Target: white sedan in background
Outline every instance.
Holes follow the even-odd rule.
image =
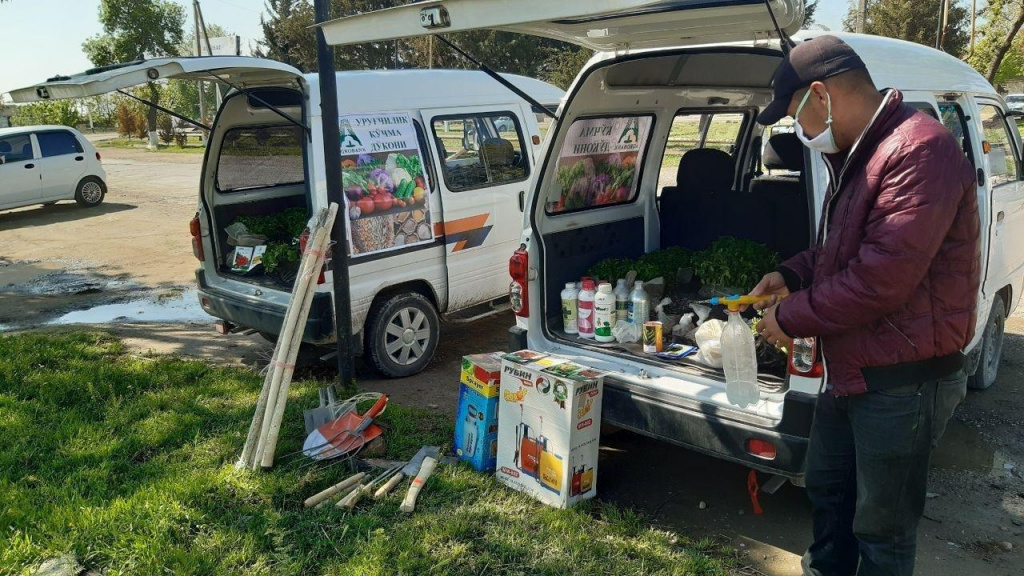
[[[63,200],[74,200],[84,207],[96,207],[103,201],[107,189],[105,172],[102,166],[99,153],[78,130],[62,126],[29,126],[0,129],[0,210],[40,204],[47,205]]]

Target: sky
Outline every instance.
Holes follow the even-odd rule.
[[[99,0],[10,0],[0,4],[0,36],[3,40],[4,57],[0,59],[0,94],[22,87],[38,83],[52,76],[74,74],[92,67],[81,48],[82,41],[101,32],[98,17]],[[258,22],[264,9],[264,0],[201,0],[201,6],[207,25],[217,24],[242,37],[241,41],[243,54],[263,36]],[[816,21],[829,29],[840,30],[842,18],[848,9],[848,0],[820,0]],[[172,0],[185,7],[188,15],[187,31],[191,29],[192,0]]]

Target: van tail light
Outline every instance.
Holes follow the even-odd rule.
[[[774,460],[777,455],[777,448],[769,441],[756,438],[748,438],[746,442],[746,449],[749,455],[766,460]]]
[[[817,342],[815,338],[795,338],[789,354],[788,363],[788,371],[790,375],[812,378],[818,378],[824,376],[824,368],[822,363],[819,358]]]
[[[309,228],[306,228],[300,236],[299,241],[300,252],[304,254],[309,240],[310,234]],[[325,283],[326,279],[325,272],[322,268],[318,277],[317,284],[320,285]]]
[[[512,279],[509,288],[510,301],[512,309],[518,317],[529,317],[528,283],[529,277],[529,258],[525,243],[521,245],[509,260],[509,273]]]
[[[101,156],[100,152],[97,151],[95,154],[96,158],[97,161],[101,161]]]
[[[205,260],[204,250],[202,240],[202,233],[199,215],[198,211],[189,223],[190,232],[192,239],[192,247],[194,256],[201,262]]]

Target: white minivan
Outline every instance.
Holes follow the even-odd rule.
[[[102,166],[100,154],[82,134],[73,128],[55,125],[39,125],[22,127],[0,128],[0,210],[36,205],[50,205],[63,200],[75,200],[82,207],[95,207],[102,203],[107,189],[105,171]]]
[[[791,361],[777,373],[759,373],[760,400],[744,407],[729,403],[723,372],[694,361],[670,361],[571,336],[562,331],[560,291],[605,258],[633,258],[673,245],[699,250],[723,235],[752,239],[787,257],[814,244],[828,177],[823,157],[802,147],[789,126],[759,127],[754,118],[772,100],[771,76],[783,56],[778,36],[796,34],[804,20],[802,0],[624,0],[617,2],[522,0],[443,0],[339,19],[323,26],[330,43],[340,44],[488,27],[569,41],[597,51],[572,85],[548,134],[526,202],[521,245],[510,261],[518,346],[555,354],[608,371],[603,412],[605,422],[798,481],[802,478],[813,409],[825,375],[820,362],[800,365]],[[872,36],[841,34],[866,62],[878,86],[901,89],[908,103],[939,119],[949,128],[976,169],[983,236],[983,271],[976,336],[967,349],[972,387],[985,388],[994,381],[1002,347],[1004,320],[1019,302],[1024,282],[1024,177],[1021,167],[1021,138],[1003,100],[980,74],[954,57],[920,45]],[[629,185],[576,194],[574,183],[599,179],[605,166]],[[680,157],[669,145],[689,130],[692,145]],[[806,40],[817,33],[803,32],[794,41]]]
[[[406,377],[424,369],[437,347],[441,317],[471,318],[498,310],[507,293],[506,258],[520,243],[523,204],[541,144],[540,112],[483,72],[450,70],[338,72],[343,181],[349,206],[342,214],[348,218],[353,331],[371,364],[388,377]],[[209,138],[199,185],[199,210],[191,223],[200,304],[210,314],[238,327],[254,329],[273,340],[280,331],[294,278],[286,273],[254,274],[242,266],[228,228],[237,221],[253,223],[253,217],[300,213],[299,223],[327,203],[318,77],[273,60],[239,57],[159,58],[99,69],[10,92],[15,103],[96,95],[156,80],[175,79],[218,81],[233,87],[218,110]],[[314,297],[304,335],[306,343],[325,344],[335,341],[332,277],[325,273]],[[505,74],[504,78],[545,106],[555,108],[565,92],[543,81]],[[286,248],[297,260],[298,248]],[[266,265],[272,246],[261,257]]]

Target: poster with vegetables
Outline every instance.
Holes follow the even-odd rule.
[[[408,114],[383,113],[377,114],[343,116],[340,120],[340,142],[343,180],[350,235],[350,254],[359,255],[396,249],[414,244],[433,240],[433,226],[430,219],[429,193],[430,189],[414,124]]]
[[[652,117],[634,116],[584,119],[575,121],[570,127],[561,149],[556,167],[556,183],[548,199],[547,208],[549,213],[558,213],[630,201],[635,195],[638,184],[637,176],[652,123]]]

